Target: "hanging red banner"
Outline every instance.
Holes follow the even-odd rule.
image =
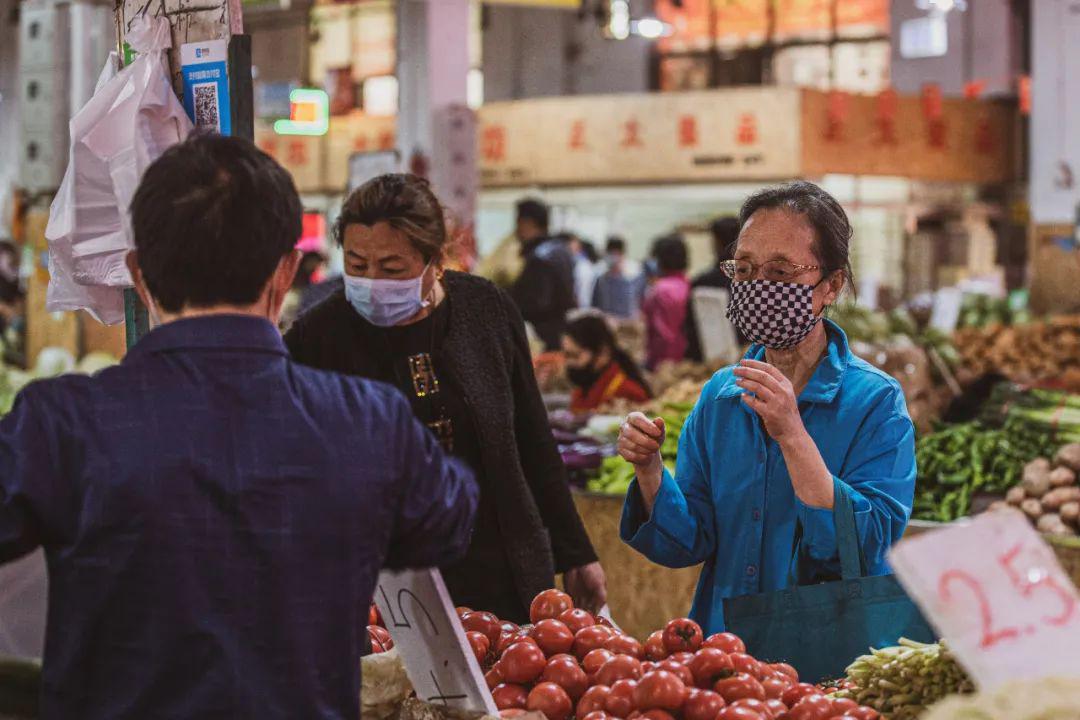
[[[844,130],[849,115],[848,94],[841,91],[829,91],[828,96],[826,114],[826,121],[824,137],[827,142],[838,142],[844,140]]]
[[[897,145],[897,116],[899,108],[899,97],[895,89],[889,88],[879,94],[876,101],[876,121],[877,129],[876,142],[880,145]]]

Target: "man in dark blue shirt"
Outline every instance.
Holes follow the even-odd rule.
[[[29,385],[0,424],[0,561],[12,560],[41,545],[46,550],[50,587],[41,717],[87,720],[359,718],[359,670],[367,615],[380,567],[442,566],[465,553],[477,502],[477,486],[466,467],[443,457],[438,444],[394,388],[293,365],[274,325],[298,264],[301,206],[291,180],[283,169],[245,140],[203,135],[172,149],[149,168],[131,205],[136,250],[128,260],[139,293],[161,325],[136,345],[121,365],[93,377],[65,377]]]

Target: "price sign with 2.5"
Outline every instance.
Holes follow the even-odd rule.
[[[944,638],[981,688],[992,688],[1009,680],[1080,674],[1080,594],[1062,569],[1053,552],[1018,511],[1005,511],[983,514],[971,522],[922,535],[898,543],[888,558],[901,582]]]

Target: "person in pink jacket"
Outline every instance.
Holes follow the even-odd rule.
[[[646,363],[649,370],[654,370],[665,361],[681,361],[685,356],[688,342],[685,331],[685,323],[690,295],[690,285],[686,275],[688,261],[686,244],[679,235],[671,235],[658,240],[654,246],[653,255],[658,267],[658,277],[649,290],[643,303],[642,309],[646,325]]]

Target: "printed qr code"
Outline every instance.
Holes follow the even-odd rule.
[[[195,127],[200,128],[212,129],[220,132],[221,128],[220,124],[218,91],[216,83],[203,83],[193,85],[193,91],[195,111]]]

